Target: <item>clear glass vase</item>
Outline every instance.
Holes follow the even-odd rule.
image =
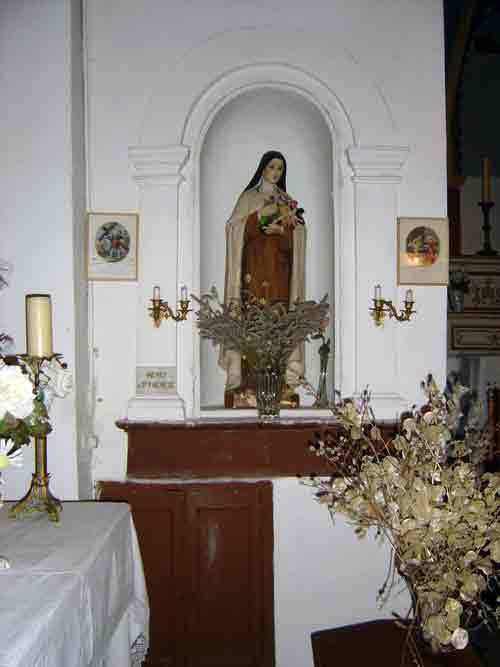
[[[280,410],[280,405],[283,380],[281,372],[278,369],[270,368],[256,369],[256,402],[258,415],[261,419],[270,420],[279,418]]]

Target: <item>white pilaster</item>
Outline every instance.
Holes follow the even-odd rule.
[[[348,159],[353,171],[355,210],[356,299],[355,364],[355,390],[360,393],[367,385],[372,392],[372,397],[377,416],[381,418],[394,418],[407,403],[400,389],[400,365],[398,355],[398,339],[403,327],[411,327],[413,322],[399,323],[394,320],[387,320],[382,327],[375,326],[369,311],[373,304],[374,285],[381,284],[384,299],[390,299],[399,308],[405,291],[397,287],[397,274],[396,221],[398,213],[398,185],[401,180],[401,171],[409,152],[408,147],[365,147],[353,146],[348,149]]]
[[[135,179],[140,190],[139,231],[139,263],[137,296],[138,302],[136,366],[155,367],[167,367],[178,382],[178,363],[176,327],[184,324],[164,319],[159,328],[155,328],[147,310],[151,303],[153,286],[158,285],[161,290],[161,296],[175,311],[179,297],[178,254],[178,189],[182,181],[181,170],[190,150],[183,145],[153,147],[133,147],[128,150]],[[132,420],[184,420],[184,404],[175,387],[168,396],[163,394],[132,397],[129,402],[127,417]]]

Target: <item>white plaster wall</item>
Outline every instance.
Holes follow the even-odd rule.
[[[224,107],[215,118],[205,139],[202,152],[201,181],[201,247],[200,290],[205,293],[215,284],[222,299],[224,292],[225,243],[225,223],[231,214],[237,199],[252,177],[263,153],[270,149],[282,151],[287,161],[287,190],[305,210],[307,239],[306,258],[306,298],[319,300],[327,293],[333,311],[333,257],[332,154],[331,135],[320,113],[308,101],[294,93],[264,88],[242,94]],[[201,341],[201,406],[222,406],[224,396],[225,374],[217,365],[218,348],[214,348],[211,341]],[[318,342],[311,342],[305,349],[306,375],[314,384],[319,374]],[[332,336],[331,325],[326,336]],[[315,399],[309,396],[309,404]]]
[[[333,525],[327,508],[313,500],[313,490],[294,479],[278,480],[273,483],[274,503],[275,616],[276,664],[280,667],[313,667],[310,632],[381,618],[389,618],[393,611],[404,616],[409,609],[409,596],[400,581],[395,585],[389,598],[382,608],[377,601],[377,595],[387,576],[390,553],[386,543],[375,538],[373,531],[361,540],[356,536],[352,527],[341,518]]]
[[[0,302],[0,329],[14,336],[16,352],[25,352],[25,293],[47,293],[52,294],[54,349],[62,354],[70,369],[74,372],[76,359],[74,242],[73,235],[73,181],[71,39],[72,3],[62,0],[6,0],[0,4],[0,88],[3,102],[0,106],[1,184],[0,210],[1,228],[0,255],[13,264],[10,287],[2,291]],[[54,430],[48,439],[48,468],[51,473],[51,490],[61,499],[75,499],[78,495],[76,431],[76,393],[63,400],[55,400],[52,421]],[[34,465],[32,447],[25,449],[25,466],[19,471],[10,470],[6,473],[5,498],[20,498],[29,486]],[[81,283],[77,287],[86,295]],[[81,218],[78,228],[81,234]]]
[[[406,326],[389,322],[384,329],[375,331],[368,313],[374,283],[383,280],[386,297],[401,301],[405,290],[396,288],[395,216],[441,216],[446,214],[443,34],[441,1],[437,0],[312,0],[306,4],[298,0],[239,0],[229,3],[218,0],[165,3],[147,0],[139,5],[132,0],[85,1],[87,46],[89,205],[90,210],[139,211],[142,197],[131,175],[128,154],[129,146],[166,146],[186,143],[200,109],[220,102],[209,95],[228,76],[271,63],[304,74],[330,94],[352,130],[352,143],[358,146],[409,146],[400,184],[382,183],[374,187],[366,173],[354,186],[351,181],[352,171],[345,167],[337,173],[340,186],[353,197],[362,217],[357,219],[357,237],[348,240],[360,251],[355,282],[342,296],[356,314],[357,328],[348,333],[362,352],[356,379],[359,386],[367,380],[389,392],[395,390],[388,378],[396,376],[399,390],[410,403],[420,400],[418,383],[429,371],[442,381],[446,365],[446,289],[422,286],[416,289],[418,317]],[[276,643],[278,667],[311,666],[310,631],[389,614],[393,605],[382,612],[376,609],[375,594],[385,575],[386,553],[368,537],[362,545],[344,523],[332,528],[326,509],[316,506],[307,490],[294,479],[275,481]],[[137,340],[133,321],[146,322],[145,303],[135,298],[135,285],[95,285],[92,300],[94,346],[96,358],[96,427],[100,435],[96,479],[122,478],[125,470],[124,435],[113,426],[113,420],[124,415],[127,399],[132,393]],[[193,220],[190,188],[198,188],[196,164],[189,162],[183,170],[181,221]],[[149,260],[164,262],[169,272],[177,259],[177,248],[160,244]],[[163,336],[168,351],[176,336],[173,323],[164,323],[156,338]],[[197,248],[190,229],[180,229],[182,250]],[[339,221],[352,219],[353,211],[341,210],[345,200],[338,202]],[[189,327],[177,327],[178,341],[189,334]],[[189,372],[196,373],[192,358],[185,356]],[[164,225],[175,226],[177,220],[165,215]],[[244,183],[239,175],[232,191],[237,192]],[[180,265],[178,282],[189,282]],[[165,287],[175,296],[177,288],[175,281]],[[300,198],[301,192],[290,184],[290,190]],[[220,163],[217,174],[228,167]]]
[[[86,277],[85,254],[85,229],[82,223],[85,219],[86,211],[85,115],[84,92],[83,25],[82,7],[80,0],[70,0],[71,14],[68,28],[71,39],[71,139],[72,188],[73,264],[75,307],[75,358],[74,375],[78,379],[75,387],[76,409],[76,429],[78,493],[80,499],[93,497],[92,458],[94,440],[91,409],[92,403],[89,383],[90,379],[89,366],[89,334],[88,285]]]

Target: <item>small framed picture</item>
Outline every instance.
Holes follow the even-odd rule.
[[[448,285],[449,241],[448,218],[432,218],[398,217],[397,224],[398,268],[397,281],[399,285]]]
[[[137,281],[138,235],[138,215],[134,213],[112,213],[91,212],[87,213],[87,276],[89,280],[100,281]]]

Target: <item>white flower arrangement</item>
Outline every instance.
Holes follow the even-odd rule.
[[[23,453],[22,449],[14,449],[14,443],[10,440],[0,440],[0,470],[1,470],[9,466],[22,467],[23,461]]]
[[[0,439],[11,439],[16,447],[29,443],[31,437],[45,435],[50,428],[48,412],[55,397],[64,397],[73,389],[73,382],[72,377],[65,365],[61,363],[58,356],[45,360],[38,366],[38,361],[34,364],[32,359],[24,355],[12,357],[0,358]]]
[[[41,368],[40,388],[43,393],[43,400],[47,410],[50,410],[54,398],[65,398],[73,389],[73,377],[69,370],[55,358],[44,361]]]
[[[26,419],[33,411],[33,401],[35,397],[32,381],[29,378],[22,370],[20,366],[14,366],[8,365],[2,360],[0,360],[0,420],[4,419],[7,413],[18,419]]]

